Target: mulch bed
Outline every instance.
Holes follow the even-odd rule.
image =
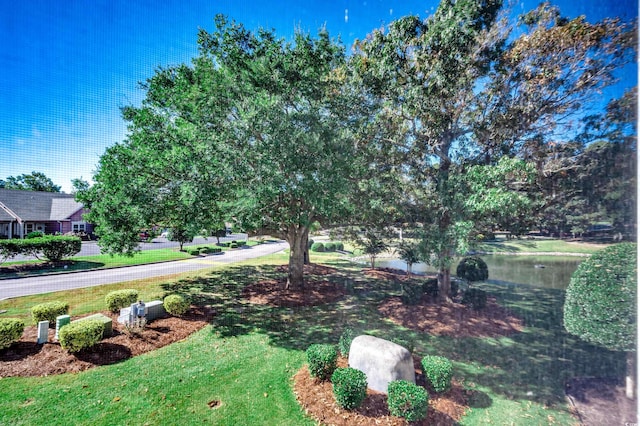
[[[100,365],[113,364],[186,338],[193,333],[207,325],[211,313],[201,308],[192,307],[183,317],[170,317],[160,318],[150,322],[138,336],[130,337],[122,324],[117,322],[117,315],[107,311],[101,312],[113,319],[113,336],[104,339],[92,348],[80,351],[76,354],[71,354],[64,350],[57,341],[54,341],[55,329],[49,329],[49,342],[41,345],[36,344],[37,336],[37,326],[26,327],[21,339],[5,350],[0,351],[0,377],[23,376],[45,376],[66,373],[76,373]]]
[[[615,379],[595,378],[573,378],[566,385],[565,391],[573,410],[581,425],[588,426],[615,425],[636,425],[638,420],[637,401],[626,398],[624,383]]]

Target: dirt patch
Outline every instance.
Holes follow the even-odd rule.
[[[320,265],[305,265],[305,288],[301,291],[294,291],[286,288],[286,276],[279,279],[264,280],[249,285],[244,288],[242,294],[250,303],[282,307],[291,307],[314,306],[333,302],[342,298],[346,293],[343,287],[324,277],[338,272],[336,269]],[[287,266],[277,267],[278,272],[287,272]]]
[[[310,376],[308,369],[305,365],[294,377],[294,390],[297,399],[308,415],[309,415],[323,424],[334,425],[391,425],[395,426],[412,424],[413,425],[454,425],[461,419],[467,408],[467,396],[461,385],[454,380],[450,391],[440,394],[429,391],[429,402],[428,417],[422,421],[410,423],[401,418],[391,416],[388,409],[386,394],[368,389],[366,398],[360,407],[353,410],[344,410],[337,405],[333,393],[332,384],[328,381],[324,382]],[[414,359],[414,364],[416,368],[416,384],[426,387],[418,359]],[[339,358],[338,367],[346,367],[348,361],[344,358]]]
[[[157,349],[183,339],[207,325],[211,313],[205,309],[192,307],[183,317],[168,317],[157,319],[147,325],[138,336],[130,337],[123,325],[117,322],[117,315],[107,311],[101,313],[113,319],[113,336],[104,339],[92,348],[81,351],[76,354],[71,354],[61,348],[60,344],[54,341],[55,329],[49,329],[49,342],[41,345],[36,344],[37,336],[37,327],[33,326],[26,327],[21,339],[5,350],[0,351],[0,377],[23,376],[43,376],[82,371],[100,365],[113,364],[134,356]]]
[[[581,425],[588,426],[637,424],[638,419],[637,406],[637,401],[628,399],[625,394],[624,384],[614,379],[594,378],[574,378],[567,383],[565,391],[573,410]]]

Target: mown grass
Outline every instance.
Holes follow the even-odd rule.
[[[540,239],[526,240],[528,239],[512,240],[500,239],[493,242],[487,242],[477,243],[474,249],[478,251],[490,253],[509,253],[513,254],[524,253],[569,253],[592,254],[608,246],[607,244],[597,244],[577,242],[570,242],[562,240]]]
[[[508,338],[465,338],[437,337],[400,327],[380,317],[376,308],[383,298],[400,293],[398,286],[392,282],[362,275],[359,268],[331,254],[312,254],[312,260],[339,268],[331,277],[321,277],[344,285],[348,295],[338,302],[315,307],[295,308],[276,308],[251,304],[241,298],[242,286],[259,280],[283,277],[274,266],[286,262],[286,254],[279,253],[262,259],[170,278],[117,284],[122,287],[145,289],[148,295],[176,292],[188,295],[196,303],[210,305],[217,313],[210,325],[187,340],[115,365],[97,368],[80,374],[40,378],[5,378],[0,381],[5,392],[0,392],[0,424],[194,424],[198,423],[223,424],[307,425],[315,423],[305,417],[295,400],[291,387],[291,377],[304,362],[304,351],[311,343],[336,343],[344,327],[414,346],[416,355],[443,355],[454,361],[454,375],[470,392],[470,408],[461,424],[514,424],[518,425],[575,424],[564,399],[564,385],[567,378],[574,376],[622,376],[624,369],[624,354],[610,352],[584,343],[562,330],[563,291],[522,286],[477,284],[526,321],[526,330]],[[81,297],[70,292],[38,296],[42,299],[74,300],[73,309],[78,313],[91,311],[115,285],[91,289]],[[0,308],[25,309],[36,299],[22,298],[0,302]],[[206,404],[214,399],[221,402],[220,408],[212,409]]]

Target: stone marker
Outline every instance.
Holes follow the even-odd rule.
[[[395,380],[406,380],[415,384],[415,372],[411,353],[405,348],[399,345],[389,341],[364,334],[353,339],[349,352],[349,357],[348,362],[350,367],[363,371],[367,378],[368,388],[381,392],[387,393],[388,383]]]
[[[43,344],[47,342],[48,341],[48,337],[49,321],[40,321],[39,323],[38,321],[37,334],[37,344]]]
[[[58,340],[58,336],[60,328],[65,325],[69,324],[71,322],[70,315],[61,315],[56,318],[56,325],[55,340]]]

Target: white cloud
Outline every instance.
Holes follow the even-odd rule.
[[[348,9],[345,9],[345,15],[344,17],[345,23],[348,23],[348,18],[349,20],[348,13]]]

